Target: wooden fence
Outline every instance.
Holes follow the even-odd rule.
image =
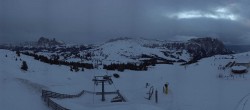
[[[54,110],[71,110],[60,105],[51,99],[53,98],[60,99],[71,98],[75,98],[79,97],[85,93],[100,95],[102,93],[100,92],[96,92],[86,91],[84,90],[79,93],[75,95],[63,94],[50,91],[46,90],[42,90],[42,98],[45,103],[46,103],[48,107],[50,107]],[[116,94],[120,97],[122,102],[126,102],[125,98],[120,94],[119,90],[118,90],[114,92],[105,92],[104,94],[108,95],[111,94]]]
[[[82,91],[78,94],[74,95],[62,94],[50,91],[44,90],[42,90],[42,97],[45,103],[46,103],[48,107],[50,107],[54,110],[70,110],[68,109],[64,107],[63,107],[52,100],[51,98],[63,99],[66,98],[73,98],[80,97],[82,94],[83,96],[84,90]]]

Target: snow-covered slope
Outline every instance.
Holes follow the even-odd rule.
[[[61,93],[74,94],[82,90],[95,91],[100,91],[101,89],[100,85],[94,86],[92,80],[95,75],[111,75],[114,73],[118,73],[121,78],[116,78],[112,77],[114,85],[106,85],[105,91],[114,91],[118,89],[127,100],[129,102],[117,103],[110,103],[110,100],[115,96],[106,96],[106,101],[101,103],[101,95],[96,95],[84,94],[83,96],[74,99],[54,100],[58,103],[67,108],[74,110],[83,110],[87,109],[96,110],[149,110],[230,110],[249,110],[250,108],[249,96],[250,90],[249,84],[250,82],[250,77],[249,72],[243,75],[232,75],[229,67],[223,70],[218,68],[221,66],[225,66],[228,62],[237,61],[241,59],[250,60],[249,56],[250,52],[231,56],[229,55],[219,55],[203,59],[196,63],[191,65],[181,66],[177,63],[173,65],[157,65],[148,69],[148,71],[133,71],[125,70],[124,72],[110,71],[99,69],[86,70],[83,72],[71,72],[67,66],[61,66],[45,64],[33,59],[33,58],[22,54],[20,58],[13,52],[6,50],[0,50],[0,100],[0,110],[29,110],[33,109],[38,110],[50,110],[41,99],[41,89],[49,90]],[[150,101],[145,99],[150,88],[145,88],[146,83],[158,90],[159,96],[159,100],[156,104],[154,96]],[[167,95],[162,92],[162,87],[167,81],[169,84],[169,92]],[[20,68],[22,61],[26,61],[29,67],[28,71],[22,71]],[[217,77],[222,73],[224,77]]]
[[[205,57],[208,57],[219,54],[229,54],[232,52],[225,48],[222,42],[216,39],[210,38],[201,38],[193,39],[186,41],[163,41],[148,39],[139,38],[135,39],[129,38],[125,38],[121,39],[122,38],[118,39],[112,40],[96,48],[84,51],[82,54],[84,57],[84,53],[91,53],[94,60],[100,60],[105,62],[114,63],[139,62],[145,59],[156,59],[160,62],[168,61],[173,62],[186,62],[194,60],[198,60]]]
[[[94,56],[95,57],[91,57],[96,60],[100,60],[104,62],[104,64],[117,63],[137,62],[138,62],[144,59],[143,56],[143,55],[147,55],[149,57],[169,60],[173,60],[176,61],[181,58],[184,60],[188,61],[190,59],[190,55],[184,50],[179,50],[179,51],[167,49],[166,47],[163,47],[164,43],[166,43],[167,42],[151,40],[139,39],[124,39],[122,40],[117,40],[110,42],[108,42],[104,44],[97,48],[91,50],[89,50],[93,52]],[[157,44],[160,45],[156,47],[152,47]],[[169,55],[167,56],[163,53],[169,53]]]
[[[226,49],[221,41],[211,38],[201,38],[191,39],[187,41],[163,41],[151,39],[135,38],[117,38],[119,39],[114,39],[104,43],[100,45],[90,46],[92,45],[86,46],[83,45],[79,46],[75,45],[71,46],[67,45],[63,47],[62,46],[42,47],[29,47],[24,46],[18,47],[9,47],[14,50],[19,50],[23,52],[29,52],[37,54],[46,56],[50,59],[53,59],[54,56],[58,56],[60,60],[64,61],[73,62],[89,63],[95,65],[99,65],[119,64],[133,63],[140,64],[144,63],[147,61],[152,60],[156,63],[172,64],[174,62],[194,62],[197,60],[215,55],[222,54],[228,54],[233,53]],[[56,42],[55,40],[50,40],[45,38],[41,38],[40,42],[44,43],[53,41]]]

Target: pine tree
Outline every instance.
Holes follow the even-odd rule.
[[[74,68],[75,72],[78,72],[79,70],[78,66],[74,65],[73,66],[73,70]]]
[[[73,67],[71,65],[70,67],[70,71],[73,71]]]
[[[16,51],[17,56],[20,57],[20,51]]]
[[[22,64],[21,69],[27,71],[28,70],[28,66],[25,60],[24,62],[23,60]]]

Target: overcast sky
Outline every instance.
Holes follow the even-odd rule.
[[[192,37],[205,37],[209,36],[218,38],[226,43],[233,44],[250,44],[250,0],[0,0],[0,42],[16,42],[37,40],[40,36],[59,39],[69,43],[87,43],[104,42],[112,38],[123,37],[135,37],[154,38],[162,40],[180,40]]]

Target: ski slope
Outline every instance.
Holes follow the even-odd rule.
[[[238,75],[234,75],[234,77],[227,77],[219,78],[218,75],[222,74],[225,76],[230,76],[230,68],[223,70],[217,69],[220,65],[224,66],[231,61],[240,61],[243,59],[249,60],[250,57],[245,53],[234,55],[235,59],[230,59],[232,56],[223,56],[219,55],[208,58],[202,59],[198,63],[186,66],[181,66],[177,63],[173,65],[158,65],[150,67],[148,71],[135,71],[125,70],[124,72],[110,71],[99,69],[88,70],[76,72],[71,72],[69,67],[63,66],[45,64],[36,60],[31,57],[23,55],[19,57],[16,56],[15,52],[4,50],[0,50],[0,110],[50,110],[41,99],[41,90],[44,89],[60,93],[71,94],[76,94],[82,90],[95,91],[101,91],[101,85],[95,86],[92,80],[95,75],[111,75],[114,73],[118,73],[120,78],[113,78],[114,85],[105,85],[105,91],[115,91],[119,89],[122,95],[126,98],[127,102],[117,103],[110,103],[110,101],[115,95],[106,96],[106,101],[102,103],[100,95],[87,94],[87,93],[78,98],[70,99],[53,99],[54,101],[67,108],[74,110],[129,110],[209,110],[250,110],[250,86],[249,88],[250,80],[249,72],[243,76]],[[150,89],[145,87],[146,83],[158,90],[158,103],[155,103],[154,94],[151,101],[144,98],[149,96],[146,94]],[[26,61],[29,67],[28,71],[23,71],[20,69],[22,61]],[[163,93],[162,88],[167,81],[169,84],[169,92],[167,95]]]

